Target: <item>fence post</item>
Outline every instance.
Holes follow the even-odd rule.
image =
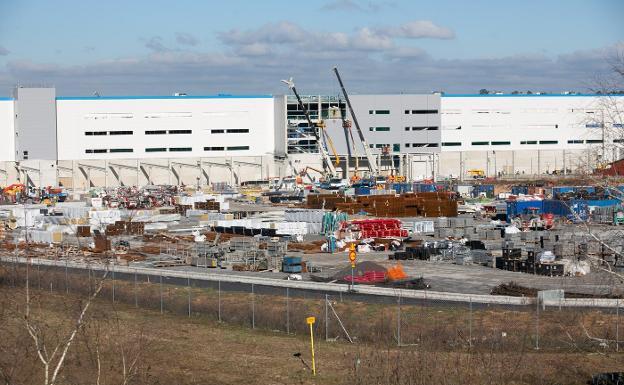
[[[191,296],[190,277],[190,272],[189,275],[187,278],[188,299],[188,317],[191,317]]]
[[[535,349],[538,350],[539,350],[539,297],[536,297],[536,342]]]
[[[619,299],[620,298],[616,299],[616,352],[619,352]]]
[[[325,294],[325,335],[325,339],[327,342],[328,338],[328,296],[329,295]]]
[[[472,345],[472,304],[472,300],[470,296],[469,299],[469,346],[471,349]]]
[[[397,345],[401,347],[401,293],[399,290],[397,301]]]
[[[112,301],[114,304],[115,300],[115,274],[114,263],[110,266],[112,266]]]
[[[68,261],[66,258],[65,263],[65,282],[66,294],[70,293],[69,292],[69,288],[68,273]]]
[[[251,295],[252,307],[252,329],[255,329],[255,300],[254,285],[252,282],[251,287],[251,291],[252,297]]]
[[[37,273],[38,289],[41,290],[40,270],[40,262],[38,257],[37,260]]]
[[[287,334],[290,334],[290,323],[289,304],[289,289],[287,286],[286,291],[286,330]]]
[[[219,279],[218,284],[218,320],[219,324],[222,320],[221,313],[221,282]]]
[[[160,311],[162,315],[163,313],[163,300],[162,283],[162,272],[161,270],[160,275],[159,293],[160,295]]]
[[[138,302],[137,283],[137,270],[135,267],[134,272],[134,292],[135,308],[138,308]]]

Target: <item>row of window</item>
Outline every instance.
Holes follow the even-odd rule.
[[[436,109],[420,109],[412,110],[406,109],[405,111],[404,109],[404,114],[413,114],[417,115],[426,114],[438,114],[438,110]],[[369,114],[372,115],[388,115],[390,114],[390,110],[369,110]]]
[[[186,129],[182,130],[146,130],[145,133],[147,135],[163,135],[168,133],[171,134],[192,134],[192,130]]]
[[[155,147],[153,148],[145,148],[145,152],[149,153],[162,152],[191,152],[193,147],[174,147],[170,148],[162,147]],[[113,149],[86,149],[84,153],[90,154],[113,153],[134,153],[133,149],[129,148],[117,148]],[[204,147],[204,151],[237,151],[248,150],[251,148],[248,146],[229,146],[227,147]]]
[[[144,135],[154,135],[177,134],[192,134],[192,130],[188,129],[178,129],[174,130],[146,130]],[[118,135],[133,135],[133,131],[86,131],[85,134],[87,136],[95,136]],[[251,131],[248,129],[210,129],[211,134],[238,133],[248,133]]]
[[[115,148],[113,149],[87,149],[86,148],[85,153],[89,154],[110,153],[132,153],[134,149],[128,148]]]
[[[215,134],[232,133],[249,133],[249,129],[211,129],[211,134]]]
[[[101,136],[112,135],[110,136],[117,135],[133,135],[133,131],[86,131],[85,134],[87,136]]]
[[[440,129],[439,128],[438,126],[413,126],[411,127],[404,127],[405,131],[415,131],[432,130],[436,131]]]
[[[526,140],[519,143],[522,145],[538,145],[536,144],[547,145],[558,144],[558,140]],[[512,143],[509,141],[475,141],[470,143],[474,146],[501,145],[509,145]],[[600,144],[604,141],[600,139],[588,139],[586,140],[568,140],[567,143],[570,144]],[[442,147],[462,146],[462,142],[442,142]],[[612,143],[624,143],[624,139],[614,139]]]

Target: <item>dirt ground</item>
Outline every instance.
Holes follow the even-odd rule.
[[[490,349],[471,350],[461,346],[434,349],[417,343],[398,349],[394,343],[357,343],[315,341],[317,376],[313,377],[310,371],[295,354],[299,353],[307,365],[311,365],[309,335],[300,331],[298,335],[287,335],[282,331],[252,329],[215,322],[205,317],[189,317],[133,308],[129,305],[110,302],[102,298],[95,301],[89,311],[86,323],[69,351],[67,363],[61,372],[58,383],[95,383],[98,365],[93,352],[100,351],[101,384],[123,383],[123,356],[127,367],[137,360],[128,384],[342,384],[346,383],[367,384],[560,384],[585,383],[592,373],[619,370],[624,362],[624,356],[618,353],[587,350],[583,346],[560,353],[556,351],[540,352],[529,346],[507,349],[494,343]],[[10,372],[14,384],[43,384],[43,369],[36,356],[32,339],[24,332],[24,290],[4,286],[0,287],[0,328],[3,338],[0,342],[0,369],[3,375]],[[49,351],[69,333],[85,300],[83,295],[64,295],[33,291],[32,322],[42,331]],[[306,314],[293,314],[293,322],[304,323]],[[368,310],[363,308],[358,311],[358,317],[366,317]]]

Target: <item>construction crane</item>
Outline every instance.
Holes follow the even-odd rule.
[[[336,170],[326,149],[323,145],[321,138],[317,129],[321,130],[325,129],[323,124],[314,124],[311,119],[308,109],[303,102],[295,87],[292,76],[289,80],[282,80],[282,82],[286,84],[293,93],[297,99],[299,105],[303,111],[310,128],[312,128],[314,133],[315,138],[318,144],[319,150],[322,156],[323,164],[324,176],[328,179],[336,175]]]
[[[348,95],[341,78],[339,73],[337,67],[334,67],[333,70],[335,74],[340,85],[341,89],[346,101],[348,108],[350,112],[361,142],[364,148],[365,153],[368,163],[369,170],[372,178],[378,174],[378,171],[375,160],[368,144],[364,136],[357,119],[354,109],[353,109]]]
[[[335,107],[340,111],[340,115],[342,122],[342,126],[345,132],[345,137],[347,145],[348,156],[352,156],[351,155],[350,149],[353,148],[354,155],[355,161],[354,174],[351,179],[352,183],[361,180],[358,174],[359,166],[359,156],[353,135],[351,121],[347,120],[346,114],[342,114],[339,107]],[[337,104],[340,105],[340,98]]]

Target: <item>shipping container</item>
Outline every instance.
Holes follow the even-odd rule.
[[[531,210],[528,209],[537,209],[537,213],[540,214],[543,212],[543,200],[535,200],[531,201],[507,201],[507,221],[510,222],[515,217],[519,215],[526,214]]]

